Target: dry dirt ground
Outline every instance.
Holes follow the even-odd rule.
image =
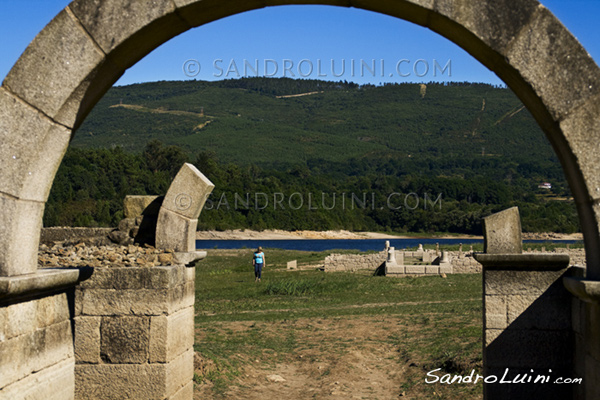
[[[261,331],[268,335],[280,333],[293,329],[296,342],[296,352],[282,356],[277,354],[263,354],[262,360],[244,358],[240,353],[243,367],[240,374],[222,395],[215,394],[209,381],[195,386],[194,400],[226,399],[258,400],[351,399],[450,399],[444,388],[438,393],[436,388],[424,383],[426,368],[423,364],[427,360],[420,360],[399,347],[390,337],[400,332],[404,335],[419,335],[418,328],[406,324],[406,318],[390,316],[381,317],[362,316],[328,319],[304,319],[282,322],[217,322],[218,330],[232,334],[251,329],[257,324],[261,324]],[[211,361],[200,357],[197,352],[195,361],[196,373],[201,374],[215,367]],[[481,399],[480,392],[473,388],[472,393],[462,393],[460,399]],[[203,332],[197,331],[197,341],[202,340]],[[282,323],[288,325],[282,329]]]

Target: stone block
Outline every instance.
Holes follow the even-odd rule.
[[[195,251],[196,232],[197,224],[197,219],[189,219],[178,214],[168,210],[163,207],[159,215],[156,230],[156,247],[162,249],[169,249],[180,252],[186,252]]]
[[[103,317],[100,329],[101,339],[101,358],[106,363],[118,364],[121,363],[135,363],[139,364],[148,362],[149,356],[150,328],[150,318],[138,316],[109,316]]]
[[[73,345],[70,320],[53,325],[0,342],[0,376],[0,387],[5,387],[9,384],[24,378],[34,372],[59,362],[73,357]]]
[[[550,368],[554,370],[570,367],[573,351],[571,332],[567,331],[514,330],[503,330],[484,350],[484,358],[488,367],[507,368],[546,369]]]
[[[600,76],[597,66],[592,58],[571,33],[545,7],[539,7],[537,12],[512,43],[509,51],[506,55],[509,63],[532,85],[536,93],[542,100],[556,121],[560,120],[572,110],[584,103],[590,97],[598,94],[600,89]]]
[[[577,164],[583,174],[588,190],[589,196],[596,200],[600,199],[600,166],[597,160],[597,155],[600,154],[600,120],[597,115],[600,115],[600,95],[588,100],[586,104],[576,110],[566,118],[559,123],[565,137],[577,160]]]
[[[518,254],[522,253],[521,225],[518,208],[513,207],[508,209],[483,218],[484,242],[484,252],[488,254]]]
[[[0,238],[0,276],[12,276],[36,273],[37,269],[39,238],[39,234],[42,224],[42,217],[44,209],[44,203],[33,201],[16,200],[0,193]]]
[[[550,330],[567,330],[571,329],[571,308],[570,299],[566,296],[538,296],[515,295],[507,297],[509,329],[527,329]]]
[[[484,329],[505,329],[507,326],[507,316],[508,310],[505,296],[489,296],[489,295],[484,298],[485,303],[484,306]]]
[[[127,399],[162,400],[166,398],[166,364],[77,364],[75,368],[75,399],[79,400],[100,399],[110,399],[114,400]]]
[[[425,272],[425,266],[413,265],[407,265],[406,264],[405,269],[406,274],[424,274]]]
[[[97,364],[101,362],[100,351],[101,337],[100,333],[101,317],[80,316],[75,318],[74,319],[74,352],[77,363],[88,363]]]
[[[484,332],[484,342],[486,346],[490,345],[492,343],[499,337],[502,332],[504,332],[504,329],[493,329],[489,328],[491,329],[485,329]]]
[[[132,267],[127,267],[117,268],[113,267],[101,268],[95,268],[91,277],[86,280],[81,282],[79,287],[83,289],[109,289],[122,290],[145,289],[168,289],[184,283],[185,281],[185,271],[183,266],[159,266],[150,268]]]
[[[405,274],[405,266],[401,265],[395,264],[386,263],[385,268],[385,273],[386,275],[395,274]]]
[[[596,399],[600,398],[600,385],[598,385],[598,380],[600,376],[600,362],[587,354],[585,357],[585,375],[583,378],[582,376],[585,387],[585,399]]]
[[[451,265],[440,265],[439,268],[439,273],[442,274],[452,274],[453,272],[453,266]]]
[[[159,315],[169,312],[170,309],[168,289],[162,289],[118,290],[108,289],[88,289],[81,292],[81,315],[93,315],[97,316],[114,315]]]
[[[13,304],[0,308],[0,326],[4,326],[4,338],[9,339],[21,335],[35,331],[60,322],[66,321],[70,318],[67,297],[65,293],[63,293],[32,300]]]
[[[444,0],[435,2],[435,9],[436,13],[432,13],[429,25],[434,31],[440,32],[443,26],[445,35],[452,35],[449,39],[453,40],[455,35],[463,35],[459,43],[465,40],[466,35],[461,30],[454,28],[450,30],[449,23],[444,17],[459,24],[497,52],[502,53],[503,51],[529,20],[537,8],[538,4],[535,0],[526,0],[515,3],[509,0],[473,2],[466,0],[453,1],[449,0]]]
[[[206,200],[214,188],[214,184],[208,180],[193,164],[185,163],[179,171],[170,186],[162,204],[161,208],[178,214],[189,220],[197,220],[204,205]],[[159,225],[160,223],[160,214],[159,216]]]
[[[258,0],[228,1],[225,7],[222,0],[199,1],[195,0],[173,0],[178,8],[178,12],[187,23],[193,27],[199,26],[234,14],[265,7],[264,1]]]
[[[73,358],[68,358],[28,376],[0,390],[0,398],[8,400],[13,399],[36,400],[70,400],[74,399],[74,362]]]
[[[85,28],[103,50],[115,63],[124,68],[128,68],[152,50],[173,37],[187,30],[191,27],[180,19],[176,13],[172,1],[166,0],[74,0],[69,7]]]
[[[288,261],[287,264],[287,269],[290,270],[296,270],[297,268],[297,260],[292,260],[294,261]]]
[[[0,157],[3,161],[0,165],[0,191],[25,200],[46,201],[54,176],[70,140],[71,134],[70,130],[53,122],[33,108],[15,97],[4,89],[0,87]]]
[[[434,259],[436,254],[428,251],[423,252],[423,256],[422,261],[425,263],[431,263]]]
[[[166,365],[166,373],[167,377],[166,382],[166,393],[167,397],[171,396],[178,392],[181,389],[193,381],[194,370],[193,359],[194,353],[193,349],[190,349]]]
[[[161,196],[126,195],[123,202],[124,212],[125,218],[134,218],[134,219],[143,215],[158,216],[163,197]]]
[[[440,274],[440,268],[439,266],[431,265],[426,265],[425,268],[425,274]]]
[[[194,311],[193,307],[189,307],[167,316],[155,316],[151,317],[150,328],[150,357],[149,359],[151,363],[158,362],[162,363],[171,361],[186,351],[193,348],[194,340]]]
[[[584,336],[586,339],[586,352],[598,360],[600,360],[600,340],[597,339],[600,338],[600,305],[596,304],[586,304],[585,311],[585,329]]]
[[[492,270],[484,270],[484,288],[486,295],[541,295],[548,291],[551,287],[560,291],[559,286],[562,286],[561,279],[565,270],[551,271],[514,271]]]
[[[194,385],[193,381],[191,382],[190,382],[170,397],[168,400],[192,400],[193,398],[193,389]]]
[[[103,69],[101,76],[98,72],[104,61],[103,54],[68,11],[63,10],[39,33],[27,48],[6,77],[4,84],[14,93],[60,123],[73,128],[80,111],[80,103],[87,95],[96,99],[122,74],[122,70],[110,68]],[[98,74],[103,82],[98,88],[91,86],[91,82]]]

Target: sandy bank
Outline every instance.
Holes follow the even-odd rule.
[[[416,236],[408,236],[392,235],[374,232],[353,232],[345,230],[315,231],[304,230],[300,231],[268,230],[261,231],[247,230],[229,230],[225,231],[198,231],[196,238],[200,240],[269,240],[304,239],[388,239],[419,238]],[[482,238],[477,236],[468,236],[435,236],[439,238],[458,238],[462,237],[469,238]],[[429,236],[423,235],[423,237],[431,237]]]

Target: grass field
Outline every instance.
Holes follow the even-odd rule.
[[[482,385],[456,384],[425,384],[426,372],[439,368],[438,375],[445,373],[467,375],[474,369],[481,374],[482,323],[481,277],[477,275],[457,275],[410,278],[389,278],[374,276],[368,271],[353,273],[326,273],[315,269],[329,252],[318,253],[267,249],[263,281],[255,284],[251,262],[252,250],[213,250],[197,267],[196,296],[195,399],[307,399],[312,398],[405,399],[481,399]],[[302,265],[313,265],[306,270],[286,271],[286,262],[295,259]]]

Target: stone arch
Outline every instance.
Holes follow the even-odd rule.
[[[531,112],[549,139],[561,162],[576,202],[586,244],[588,278],[600,280],[600,70],[582,46],[552,14],[535,0],[514,1],[504,0],[468,1],[464,0],[192,0],[75,0],[55,17],[35,38],[8,74],[0,89],[0,250],[0,277],[36,273],[38,238],[44,206],[56,172],[72,136],[97,101],[127,69],[156,47],[184,31],[221,18],[254,9],[287,4],[319,4],[359,8],[391,15],[429,28],[459,45],[500,77],[517,95]]]

